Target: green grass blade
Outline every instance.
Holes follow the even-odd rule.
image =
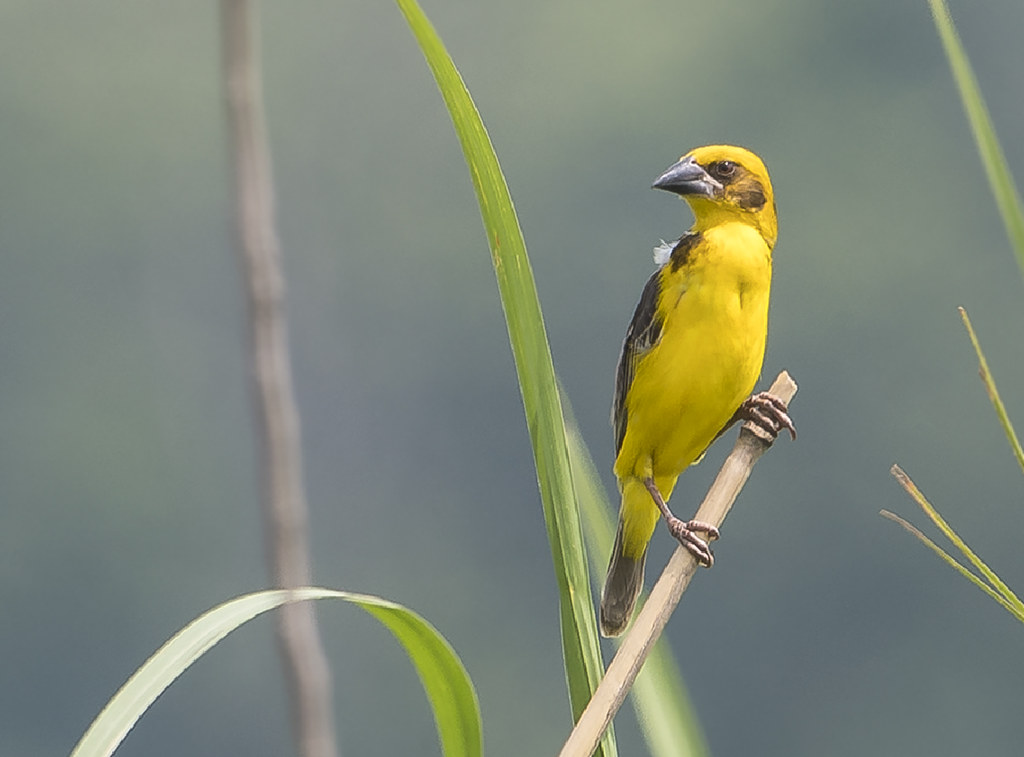
[[[1012,612],[1024,616],[1024,605],[1010,588],[978,557],[946,522],[909,477],[898,465],[893,465],[891,472],[900,484],[912,497],[938,528],[982,575],[988,583],[1007,603],[1015,608]]]
[[[70,757],[105,757],[113,753],[136,722],[163,691],[194,662],[233,630],[261,614],[294,600],[341,599],[358,605],[382,622],[402,644],[416,668],[432,706],[445,757],[480,757],[482,753],[482,728],[475,690],[461,662],[447,641],[421,616],[399,605],[377,597],[318,588],[303,588],[294,591],[270,590],[241,596],[216,607],[199,617],[175,635],[139,668],[107,704],[76,746]]]
[[[563,648],[573,718],[580,716],[603,672],[579,516],[566,444],[564,423],[550,352],[530,264],[516,214],[494,150],[471,96],[437,34],[415,0],[396,0],[426,58],[446,104],[465,155],[482,214],[505,315],[532,444],[542,502],[560,595]],[[602,744],[605,756],[614,754],[614,738],[610,729]]]
[[[965,109],[985,171],[1023,276],[1024,274],[1024,208],[1014,182],[976,79],[949,12],[945,0],[929,0],[930,8]]]
[[[471,681],[460,659],[445,638],[428,622],[418,614],[398,604],[370,595],[347,594],[344,599],[358,605],[385,625],[402,645],[416,668],[432,706],[443,754],[447,757],[483,757],[482,725],[477,697]]]
[[[959,312],[966,328],[979,361],[979,373],[1005,433],[1020,467],[1024,472],[1024,451],[999,394],[976,334],[965,309],[961,307]]]
[[[1022,623],[1024,623],[1024,615],[1017,608],[994,589],[972,573],[954,557],[926,536],[918,529],[895,513],[888,510],[882,510],[880,514],[898,523],[911,534],[920,540],[927,547],[937,554],[954,570],[1006,608],[1009,613]]]
[[[990,586],[955,559],[918,529],[907,521],[891,512],[883,509],[880,514],[884,517],[897,523],[918,539],[958,572],[974,584],[1022,622],[1024,622],[1024,614]]]
[[[678,664],[664,639],[659,639],[634,684],[629,696],[652,757],[708,757],[709,749],[692,704]],[[613,546],[615,530],[614,509],[608,501],[591,456],[574,420],[568,401],[564,399],[570,457],[581,508],[594,587],[599,587],[604,578],[608,557]]]

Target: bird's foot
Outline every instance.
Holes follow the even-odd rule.
[[[694,520],[684,521],[674,516],[666,520],[670,532],[675,539],[693,555],[699,565],[710,568],[714,562],[714,556],[708,542],[719,538],[719,530],[714,526],[706,522]],[[707,540],[703,539],[696,534],[703,533],[707,535]]]
[[[746,421],[744,426],[761,439],[769,444],[773,443],[783,429],[788,430],[792,438],[796,439],[796,429],[788,413],[788,406],[783,400],[767,392],[761,392],[753,395],[745,401],[736,412],[736,419]]]

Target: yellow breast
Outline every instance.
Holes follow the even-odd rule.
[[[627,397],[628,424],[615,468],[618,477],[652,475],[674,477],[698,458],[752,390],[761,371],[765,347],[771,272],[771,251],[758,232],[747,224],[731,223],[708,228],[683,265],[673,271],[671,262],[663,268],[658,313],[662,326],[660,341],[639,359]]]

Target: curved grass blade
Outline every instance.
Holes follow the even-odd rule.
[[[580,716],[603,672],[576,497],[566,444],[564,423],[550,352],[530,264],[508,188],[487,133],[469,93],[436,32],[415,0],[396,0],[418,42],[443,96],[465,155],[481,211],[504,310],[532,444],[542,502],[560,596],[562,642],[573,718]],[[601,743],[605,755],[615,754],[611,728]]]
[[[415,666],[432,706],[444,757],[480,757],[482,753],[482,728],[475,690],[459,658],[443,636],[418,614],[400,605],[374,596],[317,588],[302,588],[293,591],[269,590],[241,596],[216,607],[196,619],[168,641],[134,673],[102,710],[71,753],[71,757],[105,757],[112,754],[141,716],[165,689],[201,656],[232,631],[257,616],[291,601],[322,599],[340,599],[356,604],[381,621],[402,644]]]
[[[1020,467],[1024,472],[1024,451],[999,394],[976,334],[965,309],[961,307],[958,309],[979,360],[979,373],[1005,433]]]
[[[630,699],[652,757],[708,757],[710,751],[692,704],[679,665],[663,637],[656,644],[630,692]],[[581,509],[593,583],[598,592],[606,569],[605,560],[613,548],[615,524],[611,514],[614,510],[608,500],[586,444],[579,432],[568,401],[563,395],[563,404],[566,414],[568,447]]]
[[[929,0],[930,9],[954,77],[991,188],[1022,274],[1024,276],[1024,208],[1007,163],[976,79],[951,17],[945,0]]]

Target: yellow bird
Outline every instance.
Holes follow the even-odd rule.
[[[696,218],[693,227],[677,241],[655,249],[656,271],[646,283],[626,335],[617,369],[612,417],[617,453],[614,468],[622,495],[616,539],[601,600],[600,623],[603,635],[617,636],[626,628],[642,585],[647,547],[659,518],[664,517],[673,536],[692,552],[698,563],[710,567],[714,559],[707,541],[719,537],[711,524],[677,519],[666,504],[682,470],[699,460],[709,445],[737,420],[752,420],[775,438],[783,427],[796,437],[785,403],[767,393],[749,396],[761,371],[766,339],[773,250],[778,233],[773,188],[764,162],[749,150],[732,146],[707,146],[693,150],[659,176],[652,187],[676,193],[688,202]]]

